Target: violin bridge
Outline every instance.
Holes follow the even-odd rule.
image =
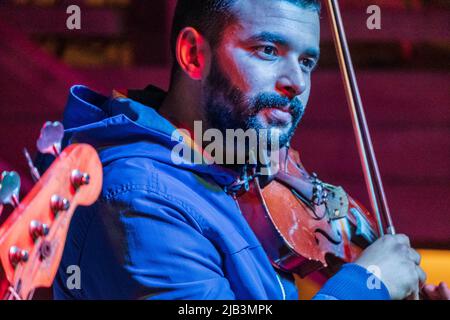
[[[327,185],[327,189],[329,190],[328,196],[328,200],[326,204],[326,212],[329,220],[334,220],[341,219],[346,217],[349,209],[349,202],[347,194],[342,187],[338,187],[330,185]]]

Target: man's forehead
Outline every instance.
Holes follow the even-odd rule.
[[[251,24],[264,24],[278,21],[280,26],[287,25],[310,25],[310,28],[319,27],[319,15],[314,9],[302,7],[287,0],[238,0],[232,5],[232,10],[237,23],[244,25]]]
[[[286,0],[237,0],[233,6],[234,21],[230,28],[233,34],[237,36],[242,40],[255,34],[263,32],[271,32],[285,35],[288,39],[290,35],[295,38],[297,34],[303,34],[307,33],[318,39],[320,32],[320,24],[318,12],[311,9],[307,9]]]

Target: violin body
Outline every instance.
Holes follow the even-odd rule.
[[[260,241],[272,263],[276,267],[286,272],[291,272],[303,277],[314,271],[321,270],[328,274],[336,272],[343,263],[355,261],[363,249],[375,241],[378,237],[376,218],[360,204],[345,193],[344,189],[327,184],[328,196],[328,202],[319,206],[315,206],[310,202],[312,186],[310,182],[311,176],[306,171],[301,163],[297,151],[284,149],[281,153],[280,170],[273,180],[263,186],[259,184],[257,180],[251,183],[249,191],[240,195],[237,200],[246,219]]]

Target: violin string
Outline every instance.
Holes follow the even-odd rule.
[[[14,297],[17,300],[22,300],[20,296],[17,292],[15,288],[11,286],[9,286],[8,290],[10,294],[10,297],[9,295],[8,300],[13,300]]]

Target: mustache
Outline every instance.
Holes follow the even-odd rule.
[[[251,104],[253,109],[251,111],[252,115],[256,115],[259,112],[265,109],[275,108],[279,109],[283,109],[289,106],[289,111],[293,114],[300,116],[304,115],[305,108],[300,100],[296,97],[292,100],[286,97],[273,93],[261,93],[254,98]]]

